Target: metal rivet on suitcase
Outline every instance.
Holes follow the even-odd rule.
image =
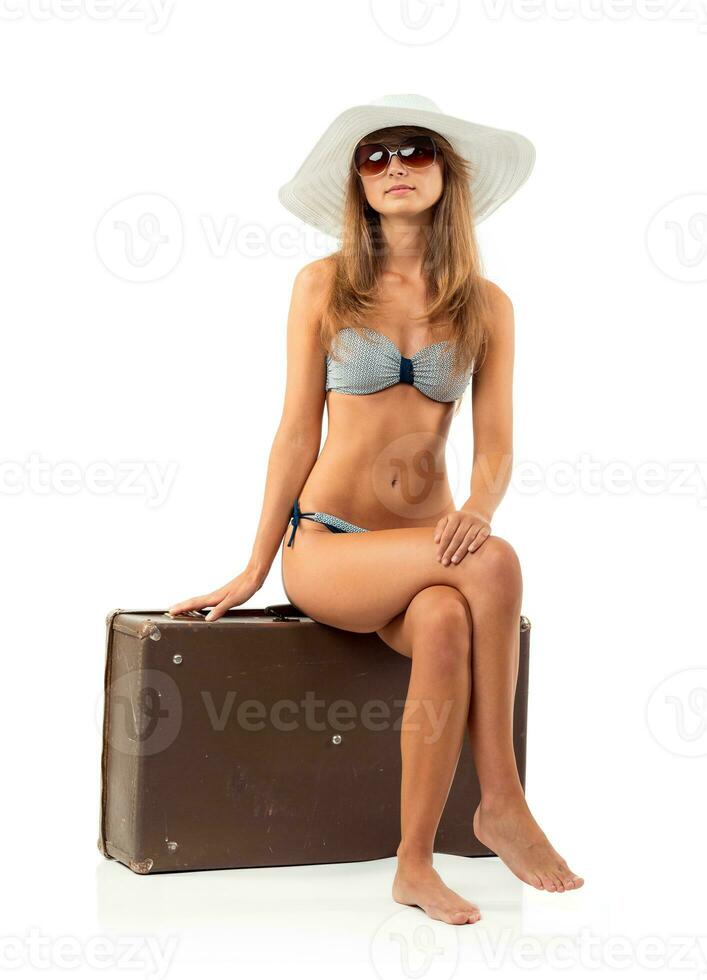
[[[183,659],[181,654],[175,654],[172,659],[174,664],[181,664]]]
[[[340,744],[342,740],[341,735],[337,734],[333,735],[331,740],[333,744]]]
[[[168,841],[167,844],[167,849],[171,852],[175,852],[178,848],[178,843],[174,841]]]

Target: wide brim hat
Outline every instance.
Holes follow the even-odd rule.
[[[278,196],[284,207],[310,225],[336,238],[341,237],[346,184],[355,147],[361,138],[378,129],[400,125],[417,125],[433,130],[448,140],[452,147],[472,165],[473,177],[470,183],[475,224],[480,223],[513,195],[529,177],[535,162],[535,146],[524,136],[515,132],[479,124],[443,113],[432,100],[420,95],[387,95],[368,104],[353,106],[336,117],[317,142],[292,179],[279,189]]]

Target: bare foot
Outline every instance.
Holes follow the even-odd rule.
[[[584,884],[584,879],[573,873],[565,861],[552,846],[530,812],[524,798],[520,795],[506,798],[500,798],[489,804],[482,801],[473,817],[473,826],[476,837],[499,856],[515,875],[528,884],[542,890],[562,892],[579,888]]]
[[[479,909],[446,886],[430,862],[422,860],[399,859],[397,872],[393,884],[392,894],[395,901],[402,904],[420,907],[429,917],[452,924],[459,925],[476,922],[481,918]]]

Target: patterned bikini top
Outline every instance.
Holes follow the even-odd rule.
[[[339,360],[327,354],[327,369],[325,390],[334,390],[344,393],[359,395],[374,393],[399,383],[411,384],[430,399],[441,402],[451,402],[462,396],[468,385],[473,371],[473,364],[464,375],[452,374],[453,352],[449,341],[442,341],[422,348],[410,358],[403,357],[397,347],[388,337],[370,328],[363,328],[365,337],[352,327],[345,327],[335,336],[333,351]]]

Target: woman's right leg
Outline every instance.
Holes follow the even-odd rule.
[[[509,543],[492,534],[476,552],[468,554],[460,564],[441,565],[436,559],[437,546],[433,542],[434,527],[383,530],[351,535],[332,535],[323,527],[313,525],[297,555],[283,555],[283,583],[290,600],[316,620],[356,632],[378,631],[392,648],[412,656],[414,641],[407,610],[415,596],[434,585],[456,588],[468,603],[474,630],[472,705],[469,730],[482,789],[482,802],[495,802],[477,813],[474,823],[478,834],[520,878],[536,887],[557,890],[581,886],[582,879],[573,874],[542,833],[529,811],[518,781],[512,742],[512,711],[516,672],[520,601],[517,593],[519,577],[517,557]]]
[[[476,552],[468,554],[460,564],[443,565],[435,559],[437,546],[433,541],[434,527],[418,527],[368,531],[364,533],[335,534],[323,525],[312,521],[301,521],[291,548],[282,543],[282,581],[287,598],[307,615],[319,622],[354,632],[373,632],[383,627],[406,608],[417,593],[430,586],[443,585],[456,587],[468,600],[485,588],[486,564],[500,550],[511,548],[503,539],[491,534]],[[289,527],[283,541],[290,538]]]

